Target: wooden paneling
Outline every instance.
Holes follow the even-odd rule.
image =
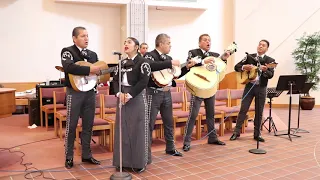
[[[0,85],[1,84],[6,88],[12,88],[16,89],[16,92],[22,92],[26,90],[32,89],[36,87],[36,83],[37,84],[41,82],[17,82],[1,83],[0,81]]]
[[[272,104],[272,108],[289,108],[289,104]],[[298,104],[292,104],[292,108],[298,108]],[[320,108],[320,105],[315,105],[314,108]],[[266,106],[269,107],[269,105]]]
[[[244,85],[241,84],[237,82],[236,73],[234,70],[233,72],[229,72],[231,73],[226,74],[225,78],[219,83],[219,89],[244,89]]]

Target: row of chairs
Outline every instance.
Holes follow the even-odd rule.
[[[93,131],[100,131],[99,144],[106,146],[107,144],[109,147],[109,151],[113,151],[113,139],[116,105],[116,97],[113,95],[108,95],[108,87],[98,88],[98,93],[96,96],[96,113],[94,123]],[[219,124],[219,129],[218,134],[223,137],[224,133],[224,129],[228,130],[232,129],[232,120],[238,115],[240,108],[239,106],[233,106],[232,101],[234,100],[241,99],[244,90],[228,89],[224,89],[222,90],[218,90],[216,94],[215,109],[215,119],[217,119]],[[46,127],[48,130],[48,120],[47,116],[50,112],[54,114],[54,125],[55,133],[62,140],[63,132],[62,134],[63,122],[66,121],[67,115],[66,107],[64,106],[66,93],[64,88],[44,88],[40,90],[40,97],[44,98],[48,98],[50,93],[50,89],[53,97],[53,105],[41,105],[41,111],[45,113],[46,117]],[[174,132],[177,133],[176,128],[180,128],[182,135],[184,131],[184,127],[189,115],[189,107],[191,98],[191,94],[187,91],[185,87],[181,86],[179,87],[171,88],[173,106]],[[204,108],[204,104],[203,103],[196,121],[196,139],[201,139],[201,126],[205,125],[206,116]],[[158,115],[156,122],[156,138],[164,138],[164,128],[162,122],[161,115]],[[76,150],[79,155],[79,145],[80,139],[79,135],[82,129],[82,122],[80,118],[78,125],[76,135]],[[247,124],[247,119],[242,128],[243,133]],[[250,108],[249,115],[254,113],[254,108]]]

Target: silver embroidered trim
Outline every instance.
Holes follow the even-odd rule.
[[[145,122],[145,161],[147,166],[148,158],[148,148],[149,140],[148,142],[149,136],[148,138],[149,131],[148,133],[149,129],[149,118],[148,109],[148,105],[147,101],[148,102],[145,92],[142,94],[145,108],[145,113],[144,111],[145,118],[144,116],[145,120],[144,118]]]
[[[145,62],[143,64],[142,62],[140,69],[141,67],[141,73],[143,74],[147,74],[147,76],[150,76],[151,72],[151,68],[149,64],[150,63]]]
[[[61,56],[62,60],[66,61],[64,60],[68,60],[65,58],[70,58],[68,59],[73,60],[73,57],[71,53],[72,52],[66,51],[64,53],[63,51],[62,58]]]
[[[67,107],[66,125],[65,138],[65,154],[67,157],[68,149],[68,137],[70,125],[71,117],[71,109],[72,95],[67,95],[67,99],[66,103]],[[62,128],[61,126],[60,128]]]
[[[188,119],[186,123],[186,126],[184,132],[184,142],[186,141],[186,137],[188,129],[190,118],[191,120],[191,116],[192,114],[193,108],[195,97],[195,96],[191,94],[190,104],[189,109],[189,114]],[[192,136],[192,133],[193,129],[192,129],[191,134]]]

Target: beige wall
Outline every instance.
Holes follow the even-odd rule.
[[[244,56],[246,52],[254,53],[259,40],[266,39],[270,41],[270,47],[267,54],[274,58],[279,63],[274,77],[269,83],[269,87],[276,87],[280,75],[290,75],[299,74],[295,69],[294,61],[291,55],[291,53],[296,46],[296,39],[303,35],[304,32],[311,33],[320,30],[320,9],[320,0],[310,0],[306,1],[298,0],[270,0],[266,1],[250,0],[235,0],[235,39],[239,46],[239,51],[235,57],[235,63],[239,62]],[[289,96],[285,92],[278,98],[273,99],[275,104],[289,104]],[[315,92],[310,92],[312,96],[316,97],[316,104],[320,105],[320,91]],[[298,97],[296,94],[293,98],[293,104],[298,104]]]
[[[229,44],[233,42],[232,16],[233,4],[233,0],[202,0],[201,3],[206,3],[207,10],[175,10],[163,8],[162,10],[156,10],[156,8],[149,8],[149,20],[148,39],[147,43],[148,43],[151,51],[155,46],[154,40],[159,33],[167,33],[170,37],[171,35],[172,47],[170,55],[175,59],[179,59],[181,62],[185,62],[188,54],[188,51],[195,48],[198,48],[198,37],[205,32],[211,36],[212,44],[211,50],[219,53],[223,53],[223,51]],[[227,22],[223,21],[226,19],[231,20]],[[231,3],[231,9],[229,6]]]
[[[88,48],[97,52],[100,59],[108,62],[115,61],[117,57],[112,55],[112,50],[120,50],[120,43],[120,11],[120,7],[113,7],[90,5],[56,3],[51,0],[0,0],[0,20],[1,24],[0,33],[0,38],[2,42],[0,46],[2,57],[0,69],[2,76],[0,76],[0,82],[31,82],[44,81],[48,79],[59,79],[59,73],[53,66],[61,65],[60,58],[60,53],[62,48],[73,44],[71,35],[72,29],[76,26],[83,26],[88,29],[90,41]]]
[[[0,43],[0,48],[3,53],[2,59],[5,59],[0,71],[8,76],[0,76],[0,82],[25,82],[46,81],[46,79],[58,79],[60,74],[53,66],[60,65],[60,52],[63,47],[72,45],[71,31],[74,26],[84,26],[88,29],[90,40],[89,49],[96,51],[100,59],[109,62],[116,62],[118,58],[110,53],[114,50],[122,51],[122,43],[127,34],[126,27],[126,6],[121,7],[102,5],[71,3],[58,3],[53,0],[32,0],[32,5],[30,0],[0,0],[0,22],[5,25],[0,30],[0,37],[5,43]],[[154,39],[158,33],[168,33],[172,38],[172,48],[171,55],[175,58],[185,62],[188,50],[198,47],[198,38],[200,34],[207,33],[211,35],[212,39],[212,50],[221,53],[228,44],[233,41],[233,37],[228,35],[232,32],[228,26],[232,27],[232,21],[224,23],[224,19],[229,19],[232,17],[229,12],[233,13],[232,8],[227,8],[233,0],[201,0],[201,3],[205,3],[208,8],[206,11],[202,10],[190,10],[159,8],[163,10],[155,10],[155,7],[149,8],[147,42],[150,46],[150,50],[154,48]]]
[[[266,1],[248,0],[201,0],[201,3],[206,3],[208,10],[176,10],[165,8],[158,10],[149,7],[147,42],[151,51],[154,47],[154,39],[158,33],[168,33],[172,38],[172,50],[170,54],[175,58],[185,62],[188,50],[198,47],[198,38],[200,34],[207,33],[211,35],[212,41],[212,50],[221,53],[234,40],[239,46],[238,51],[230,59],[228,65],[228,71],[232,71],[234,64],[240,61],[244,56],[244,52],[255,52],[258,41],[264,38],[269,40],[271,44],[268,54],[274,58],[279,64],[274,77],[269,83],[270,87],[276,86],[279,75],[297,74],[291,55],[292,50],[296,47],[296,39],[306,32],[312,33],[320,29],[320,11],[315,12],[320,5],[319,0],[312,0],[308,3],[298,0],[270,0]],[[56,3],[51,0],[32,0],[32,4],[27,0],[0,0],[0,21],[2,25],[0,29],[0,38],[5,43],[0,44],[2,63],[0,70],[4,75],[0,77],[0,82],[33,82],[59,78],[59,72],[53,67],[60,64],[60,52],[62,48],[72,44],[71,33],[72,28],[80,25],[88,28],[90,39],[89,48],[97,52],[100,58],[108,62],[116,62],[118,58],[110,53],[114,50],[122,50],[122,44],[125,34],[125,13],[126,9],[114,6]],[[284,94],[280,97],[276,98],[274,103],[281,104],[288,104],[288,96]],[[320,91],[310,93],[317,98],[315,103],[319,104]],[[297,103],[297,97],[293,96],[293,103]]]

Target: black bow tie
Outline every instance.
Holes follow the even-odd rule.
[[[87,50],[83,49],[81,52],[81,54],[85,59],[89,59],[90,57]]]
[[[167,58],[165,54],[162,54],[161,57],[162,59],[166,60],[166,58]]]

